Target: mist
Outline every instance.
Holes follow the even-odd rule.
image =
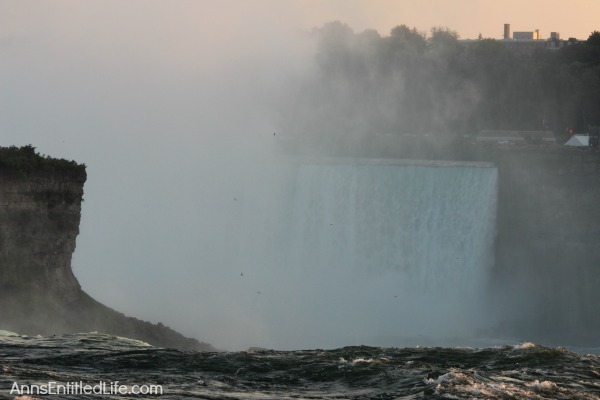
[[[2,145],[33,144],[40,153],[79,161],[87,165],[88,178],[85,188],[81,227],[73,260],[73,271],[84,289],[96,299],[128,315],[168,325],[186,334],[227,348],[256,343],[264,333],[243,315],[228,282],[240,276],[240,271],[232,271],[224,256],[236,249],[230,242],[234,199],[243,197],[243,179],[256,179],[256,191],[265,184],[252,165],[273,154],[273,123],[269,113],[283,83],[300,65],[303,50],[294,26],[279,21],[291,21],[288,10],[273,1],[249,5],[235,1],[212,3],[178,2],[176,6],[160,2],[14,2],[5,4],[0,48],[2,55]]]
[[[372,42],[382,38],[377,31],[356,34],[342,22],[315,29],[302,27],[302,8],[275,1],[244,3],[236,1],[206,2],[82,2],[10,2],[2,20],[6,27],[0,35],[2,103],[1,125],[3,145],[33,144],[41,153],[86,163],[87,173],[81,227],[73,260],[74,272],[84,290],[99,301],[125,314],[165,325],[223,349],[239,350],[252,346],[281,348],[334,347],[355,344],[399,344],[397,336],[416,338],[426,335],[459,336],[474,331],[481,310],[465,310],[477,295],[476,291],[443,306],[448,289],[419,294],[427,279],[411,289],[394,268],[364,267],[370,260],[359,253],[341,256],[336,251],[353,249],[358,240],[344,235],[323,236],[323,229],[342,225],[353,209],[337,213],[335,203],[314,209],[292,204],[305,180],[322,183],[304,187],[306,204],[329,201],[319,190],[355,178],[326,164],[316,173],[308,163],[280,152],[282,147],[305,155],[333,156],[356,153],[371,134],[384,134],[403,125],[408,133],[416,129],[447,132],[471,113],[479,97],[470,82],[441,82],[458,88],[435,100],[433,112],[406,101],[412,94],[436,95],[401,73],[376,74],[377,65],[366,63],[360,71],[346,71],[335,81],[321,75],[329,53],[345,43],[368,60]],[[443,264],[448,277],[461,261],[447,261],[464,243],[447,246],[432,263]],[[304,218],[313,220],[307,231],[316,230],[317,242],[291,243],[294,238],[308,237],[306,232],[292,232]],[[320,37],[333,29],[341,35],[331,48],[317,47]],[[368,193],[371,165],[357,175]],[[345,186],[331,192],[335,199],[352,193]],[[392,302],[397,297],[410,307],[400,311]],[[377,259],[386,263],[393,254],[384,251]],[[394,183],[404,190],[414,177]],[[323,245],[322,252],[304,253],[314,245]],[[487,258],[483,255],[467,264],[471,268]],[[484,235],[477,248],[489,246],[489,237]],[[365,239],[375,229],[372,225],[358,239]],[[365,208],[376,211],[378,204],[366,202]],[[378,243],[373,241],[366,254],[372,254]],[[385,215],[372,220],[372,224],[383,223]],[[370,81],[356,80],[357,76],[373,77]],[[451,232],[438,241],[448,243]],[[457,319],[456,307],[465,307]],[[418,198],[406,201],[416,207]],[[401,318],[389,319],[396,311]]]

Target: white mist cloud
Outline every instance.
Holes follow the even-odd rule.
[[[394,1],[323,1],[237,0],[183,1],[123,0],[89,1],[61,0],[53,1],[1,0],[0,7],[0,131],[1,145],[34,145],[43,153],[88,164],[81,226],[73,266],[82,287],[96,299],[127,314],[165,324],[217,346],[240,349],[245,346],[318,342],[318,332],[332,333],[328,327],[319,332],[320,319],[311,319],[311,309],[321,307],[317,296],[307,303],[306,298],[315,289],[320,297],[326,288],[294,287],[286,269],[279,269],[264,247],[274,239],[281,211],[273,196],[285,183],[268,162],[273,155],[274,105],[281,105],[289,80],[310,68],[312,47],[300,32],[334,19],[346,20],[357,32],[372,26],[385,36],[391,27],[403,23],[425,29],[437,24],[413,20],[415,9]],[[340,281],[328,274],[320,283],[333,285],[327,310],[338,313],[345,297]],[[347,307],[332,318],[341,323],[354,315]],[[341,284],[356,292],[361,288],[343,279]],[[362,322],[359,333],[364,334],[369,328],[369,317]],[[300,283],[314,283],[313,278],[299,274]],[[332,346],[347,343],[322,339]],[[347,342],[357,338],[349,330]],[[450,104],[443,112],[456,113]],[[364,316],[367,309],[355,310]]]
[[[311,68],[313,50],[302,31],[311,17],[334,14],[335,2],[325,6],[310,2],[252,1],[138,1],[7,1],[0,16],[0,89],[0,123],[3,145],[33,144],[43,153],[88,164],[81,228],[72,266],[83,288],[96,299],[126,314],[164,324],[220,347],[237,349],[253,345],[292,347],[310,345],[337,346],[358,340],[371,329],[368,318],[340,338],[339,331],[355,315],[365,316],[378,299],[369,300],[364,307],[358,297],[346,308],[347,290],[358,292],[361,288],[348,277],[338,278],[340,270],[323,271],[321,276],[290,270],[290,260],[282,260],[271,247],[280,241],[282,209],[280,192],[289,186],[270,161],[274,155],[275,108],[287,97],[290,79]]]
[[[237,187],[248,160],[271,155],[273,125],[268,110],[287,74],[299,67],[300,60],[307,60],[299,51],[293,16],[279,1],[248,2],[76,1],[32,2],[4,2],[0,20],[0,85],[2,89],[0,123],[3,145],[33,144],[42,153],[87,163],[88,171],[81,229],[73,264],[75,272],[84,289],[99,300],[127,314],[164,323],[200,339],[223,345],[238,344],[233,338],[248,337],[251,343],[263,334],[259,325],[253,333],[230,289],[226,254],[236,250],[230,246],[232,203],[243,194]]]

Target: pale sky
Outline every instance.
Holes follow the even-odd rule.
[[[596,15],[600,12],[600,2],[595,0],[574,0],[569,2],[534,0],[525,1],[517,0],[342,0],[321,1],[300,0],[293,2],[302,10],[306,26],[321,24],[332,19],[339,19],[359,31],[369,28],[377,29],[382,35],[389,33],[390,29],[400,24],[405,24],[427,33],[431,27],[447,27],[458,32],[461,38],[476,38],[480,32],[484,37],[502,39],[504,23],[510,23],[512,31],[533,31],[539,28],[543,38],[549,37],[549,32],[559,32],[562,38],[574,37],[585,40],[592,31],[599,29]]]
[[[405,24],[424,32],[437,25],[457,30],[462,38],[488,37],[501,39],[504,23],[510,23],[514,32],[539,29],[545,38],[553,31],[583,39],[600,26],[600,0],[572,0],[567,2],[504,0],[168,0],[0,0],[0,146],[32,144],[42,153],[87,164],[88,179],[85,188],[81,227],[73,262],[74,272],[84,289],[96,299],[127,314],[164,324],[219,347],[237,349],[253,346],[291,346],[263,308],[267,296],[257,297],[255,292],[286,291],[284,283],[269,279],[261,265],[253,265],[251,254],[236,254],[239,248],[256,249],[251,243],[265,233],[264,228],[236,225],[245,220],[261,224],[274,218],[265,211],[266,194],[278,189],[264,163],[273,153],[274,110],[290,79],[313,65],[310,50],[298,33],[337,19],[356,30],[375,29],[385,36],[394,26]],[[322,340],[344,346],[333,336]],[[266,216],[257,222],[258,209]],[[245,280],[240,280],[242,264]]]

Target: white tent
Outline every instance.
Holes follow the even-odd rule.
[[[587,135],[573,135],[564,145],[577,147],[586,146],[586,148],[589,144],[589,136]]]

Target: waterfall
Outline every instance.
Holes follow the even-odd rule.
[[[266,323],[272,339],[282,347],[330,347],[353,344],[398,345],[401,338],[426,336],[431,338],[471,334],[483,317],[482,305],[493,260],[497,187],[497,170],[492,164],[455,162],[352,160],[314,161],[298,161],[281,166],[276,192],[252,203],[266,206],[247,208],[244,221],[254,228],[245,234],[243,256],[238,262],[240,266],[255,263],[265,288],[274,300],[253,309]]]

